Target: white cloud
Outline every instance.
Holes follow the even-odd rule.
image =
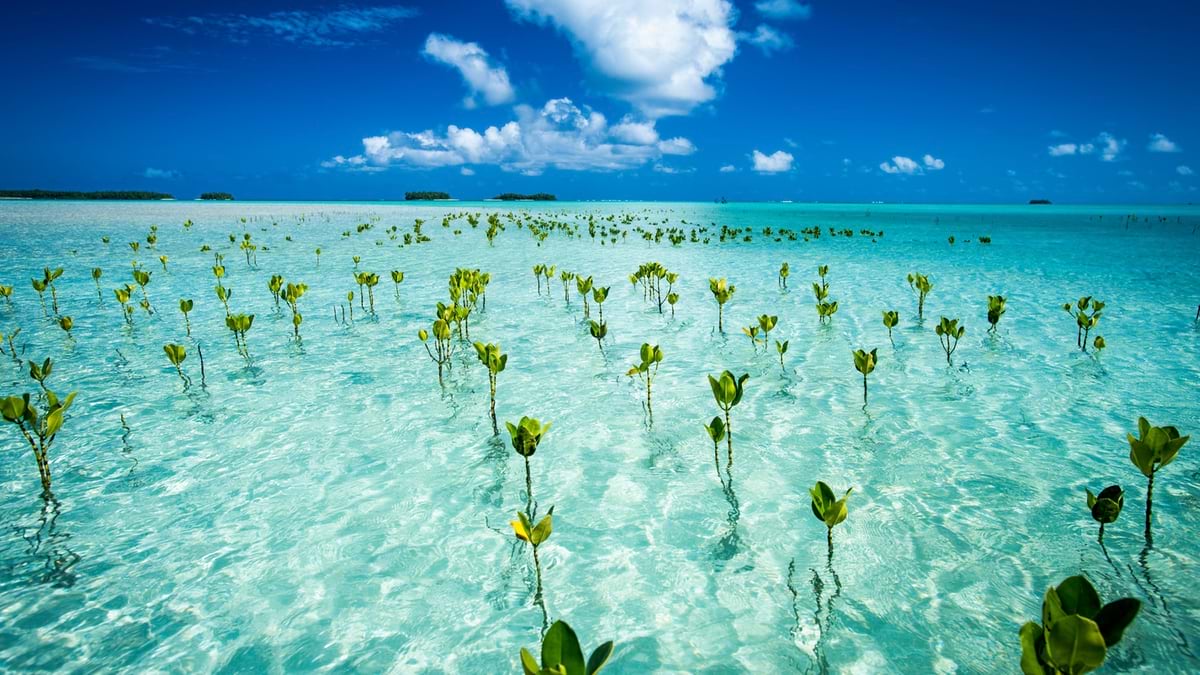
[[[224,39],[237,44],[247,44],[264,39],[276,39],[294,44],[317,47],[351,47],[360,43],[363,35],[382,32],[398,22],[417,15],[417,10],[402,6],[357,7],[344,5],[330,10],[283,10],[254,15],[239,13],[217,13],[179,17],[147,18],[145,23],[177,30],[189,35],[203,35]]]
[[[178,178],[182,175],[178,171],[172,170],[166,170],[150,167],[148,167],[143,171],[142,176],[151,179],[173,179]]]
[[[1177,144],[1169,139],[1163,133],[1155,133],[1150,136],[1150,142],[1147,149],[1152,152],[1169,153],[1174,153],[1182,151]]]
[[[451,166],[476,165],[497,165],[503,170],[538,176],[548,167],[566,170],[595,171],[612,171],[638,168],[669,155],[689,155],[697,149],[689,139],[678,137],[652,144],[634,143],[617,136],[601,113],[576,105],[568,98],[551,99],[540,110],[523,104],[515,107],[516,119],[499,126],[490,126],[481,132],[451,124],[443,134],[428,130],[417,132],[396,132],[362,139],[363,153],[352,157],[337,156],[323,163],[323,167],[356,170],[380,170],[393,165],[424,169]]]
[[[729,0],[505,0],[519,17],[536,22],[553,24],[569,37],[579,55],[594,73],[602,89],[614,96],[631,103],[650,119],[689,112],[697,106],[715,98],[722,67],[735,57],[737,37],[731,27],[737,12]]]
[[[1179,175],[1190,176],[1194,174],[1193,169],[1186,165],[1177,166],[1176,170]]]
[[[460,170],[460,174],[464,176],[475,176],[475,171],[469,167],[463,166]]]
[[[793,0],[761,0],[755,3],[755,7],[758,12],[774,19],[807,19],[811,17],[812,11],[811,5]]]
[[[619,140],[632,144],[643,145],[652,145],[658,142],[659,138],[654,121],[635,121],[627,115],[621,122],[611,128],[612,135]]]
[[[1088,150],[1084,152],[1080,152],[1080,146],[1075,143],[1062,143],[1048,147],[1048,151],[1051,156],[1066,156],[1078,154],[1085,154],[1091,151],[1092,145],[1085,146]]]
[[[720,167],[719,171],[722,173],[727,173],[736,172],[737,170],[735,166],[731,164],[727,164]]]
[[[920,165],[914,160],[908,157],[902,156],[894,156],[890,162],[886,161],[880,164],[879,168],[886,173],[891,174],[899,174],[910,175],[922,173]]]
[[[756,149],[752,152],[753,168],[754,170],[761,173],[773,173],[786,172],[791,170],[794,158],[792,154],[779,150],[769,155],[767,155]]]
[[[925,154],[923,157],[923,162],[926,169],[931,170],[940,170],[944,168],[945,164],[943,160],[935,158],[929,154]]]
[[[1006,174],[1011,177],[1015,177],[1018,173],[1014,170],[1010,169],[1006,171]]]
[[[784,51],[793,47],[794,43],[790,36],[780,32],[767,24],[759,24],[754,33],[744,38],[751,44],[759,48],[765,54],[770,54],[777,51]]]
[[[1115,161],[1118,156],[1124,148],[1126,144],[1125,139],[1118,139],[1108,132],[1102,132],[1096,137],[1096,142],[1100,147],[1102,161],[1110,162]]]
[[[487,105],[497,105],[511,102],[516,97],[505,67],[493,64],[486,51],[474,42],[461,42],[450,36],[433,33],[427,37],[422,53],[430,59],[451,66],[459,71],[470,91],[463,103],[468,107],[475,107],[476,97],[481,96]]]
[[[652,167],[655,172],[671,175],[685,174],[694,172],[694,168],[686,168],[674,167],[657,163]]]

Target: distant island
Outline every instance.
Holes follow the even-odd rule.
[[[170,200],[175,198],[170,194],[156,192],[138,191],[94,191],[90,192],[72,191],[55,191],[35,189],[29,190],[0,190],[0,199],[66,200]]]
[[[405,201],[449,200],[452,197],[448,192],[430,191],[414,191],[405,193]]]
[[[1053,202],[1047,199],[1032,199],[1028,201],[1030,205],[1049,205]]]
[[[520,194],[518,193],[503,193],[494,198],[502,201],[556,201],[556,196],[548,193]]]
[[[202,200],[220,200],[231,201],[235,199],[232,194],[225,192],[206,192],[200,194],[199,199]]]

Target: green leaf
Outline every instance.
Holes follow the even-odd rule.
[[[1101,600],[1093,586],[1085,577],[1077,575],[1068,578],[1058,585],[1056,592],[1062,608],[1066,614],[1073,614],[1091,619],[1098,613],[1101,607]]]
[[[1107,651],[1103,637],[1096,623],[1090,619],[1075,615],[1067,615],[1049,626],[1045,633],[1046,651],[1049,662],[1061,670],[1072,673],[1086,673],[1099,667],[1104,662]]]
[[[574,632],[565,622],[557,620],[547,632],[543,641],[542,652],[542,658],[543,666],[549,668],[559,665],[565,666],[567,675],[585,675],[585,664],[581,648]]]
[[[1087,505],[1090,510],[1095,506],[1097,499],[1095,495],[1088,489],[1084,488],[1087,496]]]
[[[614,651],[614,642],[608,641],[600,646],[592,653],[587,662],[585,675],[597,675],[607,663]]]
[[[539,675],[540,671],[540,668],[533,656],[526,648],[521,648],[520,653],[520,657],[523,671],[523,675]]]
[[[54,435],[61,429],[63,422],[63,408],[58,408],[47,415],[45,419],[46,431],[46,436],[49,437]]]
[[[1125,629],[1131,624],[1141,608],[1141,602],[1133,598],[1122,598],[1107,604],[1099,612],[1094,619],[1099,628],[1107,646],[1111,647],[1119,642]]]
[[[1022,652],[1020,664],[1023,675],[1046,675],[1046,671],[1041,664],[1038,654],[1037,643],[1042,634],[1041,626],[1034,622],[1026,622],[1019,631]]]

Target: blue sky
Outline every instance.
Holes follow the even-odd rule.
[[[0,187],[64,189],[152,189],[190,197],[203,190],[225,190],[247,199],[387,199],[420,189],[446,190],[462,198],[488,197],[503,191],[548,191],[578,199],[783,199],[828,201],[1021,202],[1040,196],[1059,202],[1198,202],[1200,11],[1195,2],[877,2],[770,0],[489,0],[391,4],[293,2],[152,2],[7,5],[0,30],[3,89]]]

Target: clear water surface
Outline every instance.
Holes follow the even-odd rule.
[[[1142,532],[1145,479],[1130,465],[1125,437],[1140,416],[1200,433],[1200,329],[1193,319],[1200,296],[1200,209],[1192,207],[1034,207],[624,203],[421,204],[8,202],[0,204],[0,283],[15,285],[13,307],[0,307],[0,333],[20,326],[24,358],[54,357],[53,388],[80,392],[53,454],[57,503],[42,502],[33,460],[10,425],[0,428],[0,671],[516,673],[518,648],[537,646],[542,625],[530,556],[506,527],[523,500],[523,465],[487,420],[487,377],[470,348],[460,349],[443,390],[416,333],[428,324],[456,265],[490,271],[486,310],[471,322],[471,337],[499,342],[511,358],[499,379],[500,420],[529,415],[554,423],[531,463],[537,500],[555,507],[555,533],[542,549],[546,611],[573,624],[587,648],[615,638],[614,673],[853,672],[958,673],[1017,672],[1019,624],[1037,617],[1046,586],[1085,572],[1105,597],[1138,596],[1145,609],[1105,667],[1110,672],[1197,672],[1200,664],[1200,441],[1187,446],[1156,483],[1154,547],[1146,550]],[[753,242],[657,245],[631,236],[613,246],[554,232],[540,245],[510,220],[493,247],[462,219],[443,229],[442,215],[467,211],[512,213],[574,223],[630,214],[636,225],[750,227]],[[744,401],[733,412],[735,447],[731,489],[719,482],[702,424],[717,412],[704,376],[725,369],[751,374]],[[613,290],[603,309],[611,331],[603,356],[586,330],[576,293],[539,295],[530,268],[540,261],[589,275]],[[234,311],[254,312],[249,364],[236,352],[215,295],[206,243],[225,253]],[[677,316],[659,315],[626,280],[639,263],[654,260],[679,273]],[[1075,349],[1075,326],[1060,306],[1083,294],[1108,302],[1099,330],[1109,346],[1099,357]],[[824,526],[810,514],[808,488],[818,479],[854,492],[828,561]],[[377,315],[343,326],[333,318],[353,282],[353,255],[384,278],[375,293]],[[127,282],[136,239],[156,313],[125,327],[111,288]],[[309,284],[301,343],[293,342],[287,313],[276,313],[265,283],[272,273]],[[1126,508],[1099,548],[1083,495],[1114,482],[1126,486]],[[64,267],[58,304],[76,323],[71,339],[43,315],[29,281],[44,265]],[[666,355],[656,381],[653,426],[648,426],[640,384],[625,376],[642,341],[660,344]],[[791,340],[785,370],[739,331],[762,312],[780,316],[774,337]],[[759,230],[811,226],[883,230],[884,236],[774,242]],[[818,264],[829,264],[831,295],[841,306],[829,327],[818,325],[810,289]],[[939,315],[962,318],[968,331],[949,368],[932,328]],[[738,287],[720,336],[707,278],[725,276]],[[880,349],[866,409],[850,352],[856,347]],[[916,270],[934,281],[922,326],[905,275]],[[0,358],[0,394],[31,390],[25,369]],[[167,341],[189,345],[186,390],[161,351]],[[432,242],[400,248],[384,229],[410,230],[421,217]],[[1009,298],[997,335],[986,334],[986,295]],[[227,237],[245,231],[261,246],[253,270]],[[181,296],[195,299],[190,341],[176,306]],[[901,311],[893,347],[880,320],[884,308]],[[194,344],[204,346],[207,387],[200,388]],[[779,289],[775,272],[784,260],[791,265],[790,291]],[[150,224],[159,225],[157,252],[143,243]],[[397,301],[387,272],[406,272]],[[88,271],[104,268],[100,301]]]

